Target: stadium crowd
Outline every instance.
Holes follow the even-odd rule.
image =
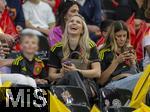
[[[8,80],[16,84],[26,85],[34,87],[48,87],[61,85],[77,87],[81,88],[84,91],[90,105],[96,104],[99,106],[101,96],[100,91],[104,90],[109,92],[113,89],[119,89],[126,90],[133,92],[134,89],[143,72],[150,63],[150,0],[0,0],[0,69],[1,77],[0,84]],[[64,98],[64,103],[67,103],[66,98]]]

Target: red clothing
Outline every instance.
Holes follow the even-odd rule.
[[[136,51],[137,58],[138,62],[141,62],[142,58],[143,60],[143,55],[142,42],[143,38],[148,30],[148,28],[147,24],[143,21],[141,24],[139,31],[136,33],[135,30],[135,26],[134,28],[135,24],[134,22],[135,18],[134,14],[128,19],[127,24],[128,26],[130,31],[130,35],[131,39],[130,37],[131,44],[134,48]]]
[[[104,44],[104,43],[106,39],[104,37],[100,37],[100,38],[97,43],[96,42],[97,47],[103,44]]]
[[[61,0],[55,0],[55,5],[53,9],[53,11],[56,15],[56,12],[61,2]]]

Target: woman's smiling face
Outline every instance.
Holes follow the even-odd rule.
[[[68,34],[75,35],[81,35],[83,32],[83,26],[82,19],[80,17],[76,16],[72,17],[68,22],[68,27],[67,31],[68,29]]]

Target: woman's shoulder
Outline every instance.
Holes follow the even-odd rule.
[[[108,55],[112,55],[112,53],[111,48],[103,48],[105,49],[101,49],[99,52],[99,56],[101,60],[103,60],[105,56],[106,57]]]
[[[96,47],[96,43],[94,41],[90,40],[89,39],[89,44],[90,48],[92,48]]]
[[[62,42],[60,42],[56,43],[52,48],[51,46],[51,51],[54,52],[60,49],[62,49],[63,45]]]

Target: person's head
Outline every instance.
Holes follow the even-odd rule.
[[[100,27],[101,33],[103,37],[106,37],[108,32],[109,28],[113,22],[113,20],[104,20],[103,22],[102,20]]]
[[[128,28],[126,24],[122,21],[117,21],[113,23],[110,27],[107,37],[104,47],[104,48],[111,47],[111,49],[115,52],[117,52],[118,48],[123,49],[125,49],[128,45],[129,47],[129,42],[130,36]]]
[[[56,24],[57,26],[61,26],[61,27],[64,31],[66,21],[71,17],[77,14],[78,14],[79,10],[79,6],[77,2],[73,0],[65,0],[63,1],[62,1],[57,11],[56,16]]]
[[[33,54],[31,55],[35,54],[38,50],[39,46],[39,39],[36,35],[28,33],[29,34],[22,34],[20,42],[21,44],[21,48],[22,52],[28,54]]]
[[[89,44],[89,39],[90,41],[88,29],[83,17],[82,16],[78,14],[79,15],[75,15],[72,17],[67,21],[65,29],[62,40],[63,46],[63,51],[64,57],[65,59],[69,57],[70,53],[69,44],[70,46],[69,39],[73,38],[77,38],[79,41],[78,43],[81,49],[82,49],[82,53],[80,54],[82,54],[84,58],[88,59],[90,49]]]

